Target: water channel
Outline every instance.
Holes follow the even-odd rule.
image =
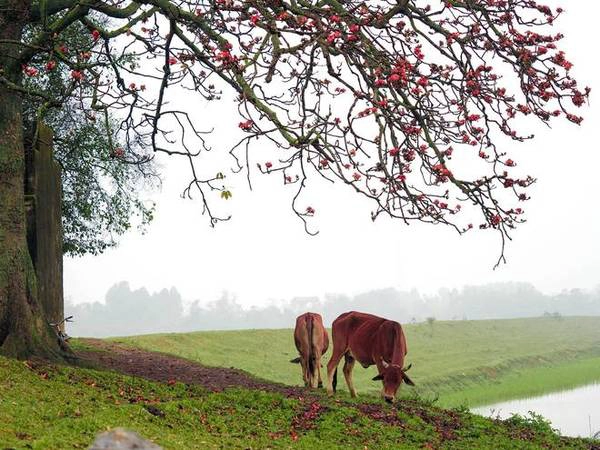
[[[505,420],[515,413],[526,417],[530,410],[541,415],[552,423],[553,428],[558,429],[562,435],[577,437],[592,437],[597,433],[600,439],[600,384],[593,384],[570,390],[551,393],[541,396],[498,403],[481,407],[473,408],[472,412],[485,416],[499,417]]]

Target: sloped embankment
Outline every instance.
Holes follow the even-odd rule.
[[[543,421],[518,419],[500,422],[469,414],[465,411],[441,409],[415,399],[402,401],[392,408],[378,402],[360,403],[338,398],[330,399],[319,392],[258,380],[239,370],[207,367],[179,358],[99,341],[85,341],[85,348],[79,350],[84,367],[62,367],[38,361],[18,361],[0,358],[0,448],[62,449],[86,448],[98,431],[121,426],[133,429],[167,449],[234,448],[329,448],[383,449],[448,448],[452,449],[479,448],[561,448],[600,449],[591,441],[558,437]]]

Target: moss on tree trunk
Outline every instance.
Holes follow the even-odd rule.
[[[0,301],[0,353],[20,357],[26,357],[34,355],[54,358],[62,356],[56,334],[47,322],[38,300],[35,272],[28,249],[24,190],[25,156],[23,137],[22,106],[22,99],[20,95],[0,85]],[[28,2],[0,0],[0,40],[19,42],[28,14]],[[17,45],[6,43],[0,44],[0,69],[4,77],[17,85],[20,81],[21,69],[17,56],[20,49]]]

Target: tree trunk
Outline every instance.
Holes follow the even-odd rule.
[[[0,299],[0,353],[18,357],[27,357],[33,355],[55,358],[61,355],[57,335],[47,322],[38,300],[35,272],[28,249],[24,190],[25,156],[23,137],[22,102],[21,95],[8,89],[0,83]],[[23,28],[29,13],[29,2],[17,0],[0,0],[0,40],[20,41]],[[21,77],[20,62],[16,59],[19,49],[17,45],[8,43],[0,44],[0,74],[13,83],[19,84]]]

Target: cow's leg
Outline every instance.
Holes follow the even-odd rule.
[[[305,355],[301,355],[301,363],[303,379],[305,387],[309,387],[310,383],[309,376],[308,363],[308,359]]]
[[[327,365],[327,374],[328,378],[327,383],[327,393],[332,396],[334,391],[333,382],[333,377],[339,363],[341,359],[345,352],[345,349],[343,348],[336,347],[334,341],[334,348],[332,352],[332,355]]]
[[[321,389],[323,385],[321,375],[321,362],[322,356],[319,350],[316,354],[316,362],[315,360],[317,379],[317,387]]]
[[[311,363],[312,365],[312,369],[309,375],[310,377],[310,386],[313,388],[317,388],[317,367],[316,367],[319,363],[319,359],[314,355],[313,354],[313,359]]]
[[[343,370],[345,378],[351,397],[356,397],[356,391],[353,384],[352,373],[355,362],[355,359],[348,353],[346,353],[345,358],[345,362]]]

